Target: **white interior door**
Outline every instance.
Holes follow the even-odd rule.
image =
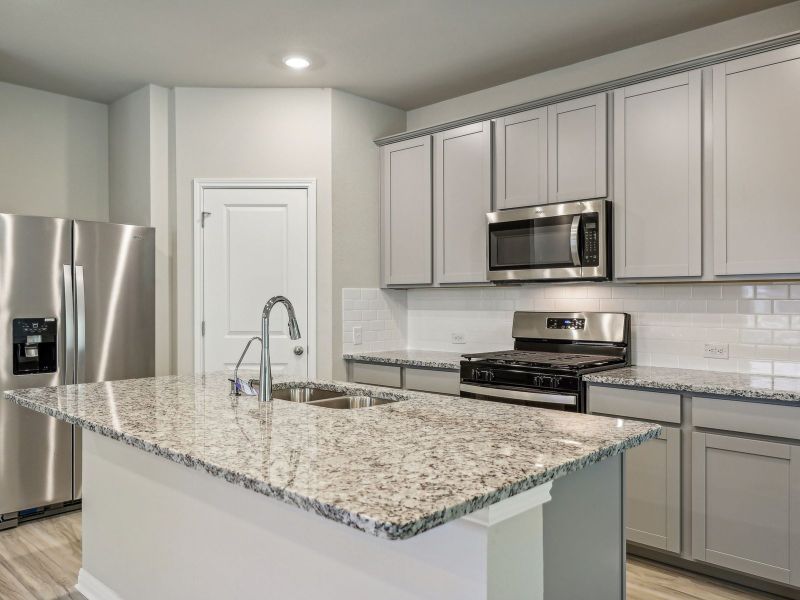
[[[271,296],[285,295],[293,304],[302,337],[298,340],[290,340],[288,332],[288,319],[284,306],[275,306],[271,314],[269,336],[273,374],[308,375],[308,350],[309,304],[308,275],[309,271],[308,216],[309,190],[301,188],[232,188],[204,188],[201,204],[204,222],[202,231],[203,281],[202,285],[204,330],[202,348],[203,372],[233,369],[248,339],[260,334],[260,322],[263,306]],[[258,368],[260,347],[254,342],[241,365],[251,368]]]

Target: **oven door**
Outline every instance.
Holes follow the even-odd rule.
[[[606,278],[606,204],[603,200],[564,203],[501,211],[487,214],[488,230],[488,279],[496,281],[523,280],[546,280],[601,279]]]
[[[543,408],[575,412],[579,412],[579,398],[578,394],[548,392],[537,390],[504,386],[486,386],[467,383],[460,383],[460,396],[462,397]]]

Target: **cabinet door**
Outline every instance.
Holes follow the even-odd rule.
[[[800,46],[793,46],[713,66],[713,161],[715,274],[777,274],[800,273],[800,253],[797,246],[797,224],[800,220],[800,172],[797,164],[800,153]]]
[[[607,112],[606,94],[602,93],[561,103],[548,107],[548,172],[549,203],[603,197],[607,195]]]
[[[495,207],[499,210],[547,203],[547,108],[540,108],[495,120]]]
[[[435,165],[434,182],[436,265],[437,282],[442,283],[474,283],[487,281],[487,226],[486,213],[491,211],[491,123],[487,121],[450,130],[435,135],[434,161]]]
[[[681,551],[680,534],[680,485],[681,473],[680,446],[681,432],[679,427],[664,427],[659,437],[631,450],[626,453],[626,536],[629,541],[676,553]]]
[[[694,432],[692,439],[692,558],[746,573],[795,586],[800,585],[800,447],[791,445],[737,437]]]
[[[385,285],[431,284],[433,280],[432,267],[433,232],[432,228],[431,143],[430,135],[385,146],[381,150],[381,179],[383,276]]]
[[[621,277],[664,277],[701,275],[701,175],[702,169],[701,74],[698,70],[619,89],[614,92],[614,201],[616,276]]]

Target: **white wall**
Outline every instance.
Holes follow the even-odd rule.
[[[193,217],[192,179],[200,178],[317,178],[317,359],[318,377],[330,377],[332,362],[332,280],[331,125],[331,91],[327,89],[240,89],[174,88],[174,128],[171,152],[174,158],[175,252],[174,256],[176,365],[178,373],[192,373],[194,344],[193,304]]]
[[[108,220],[108,107],[102,104],[0,82],[0,212],[104,221]]]
[[[783,35],[800,30],[800,1],[788,4],[614,53],[524,78],[490,88],[409,111],[407,118],[407,128],[412,130],[486,112],[644,72],[661,67]]]
[[[338,379],[346,378],[345,364],[338,352],[343,340],[342,317],[342,288],[375,288],[379,285],[380,271],[380,227],[379,152],[372,140],[405,127],[405,112],[398,109],[337,90],[332,90],[332,150],[333,250],[332,273],[333,289],[333,348],[337,349],[333,357],[333,376]]]
[[[113,222],[155,227],[156,231],[156,258],[155,271],[156,375],[164,375],[172,372],[171,299],[172,294],[171,261],[168,170],[169,166],[169,89],[148,85],[112,103],[109,109],[109,220]]]

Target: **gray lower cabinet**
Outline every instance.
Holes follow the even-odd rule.
[[[662,432],[660,436],[626,453],[626,505],[625,524],[627,540],[661,550],[677,553],[681,552],[681,404],[679,394],[591,385],[588,394],[589,412],[596,414],[675,424],[662,426]]]
[[[458,370],[451,370],[423,368],[376,363],[367,363],[350,361],[348,368],[348,379],[353,382],[441,394],[459,396],[459,390],[460,374]]]
[[[693,432],[692,441],[692,558],[782,583],[800,586],[800,446],[727,435]]]
[[[629,541],[675,553],[681,552],[681,485],[681,431],[679,427],[664,426],[661,436],[628,452],[626,459],[626,537]]]

